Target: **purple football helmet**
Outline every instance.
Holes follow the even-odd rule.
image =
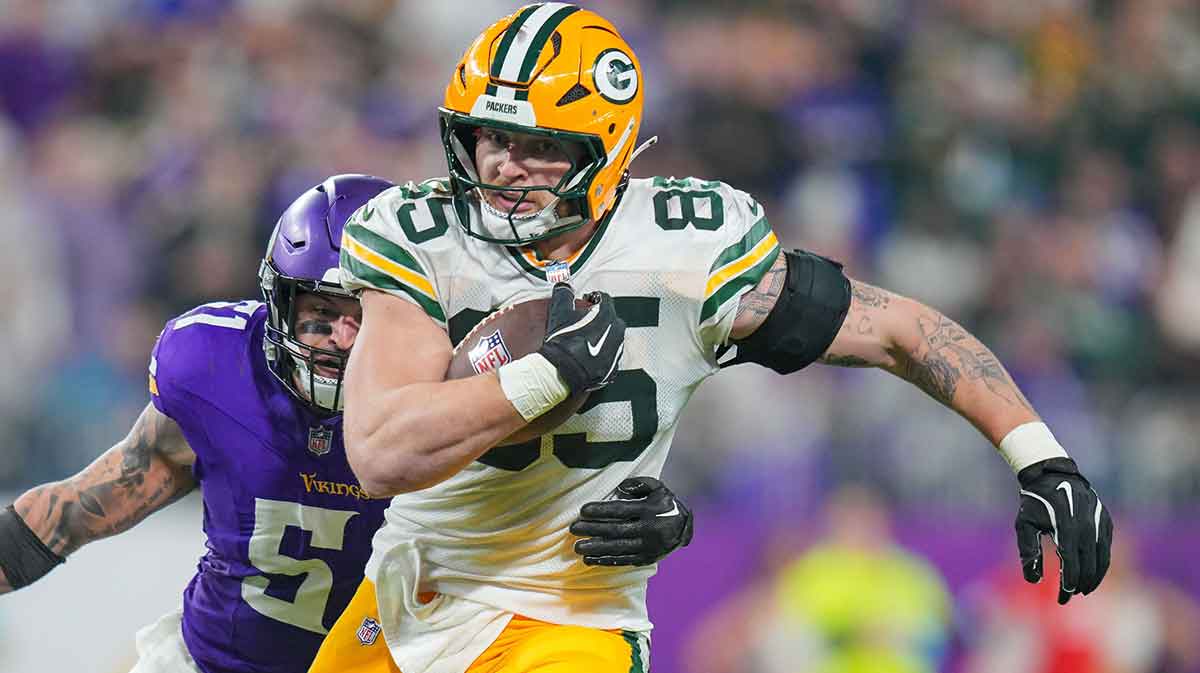
[[[373,176],[353,174],[331,176],[295,200],[282,214],[272,235],[259,272],[260,287],[269,310],[264,347],[270,370],[297,398],[319,414],[339,414],[343,404],[341,390],[348,352],[308,347],[294,337],[296,299],[299,293],[308,292],[343,298],[351,296],[341,286],[339,280],[340,244],[345,223],[353,213],[379,193],[393,186],[390,182]],[[336,369],[338,374],[333,378],[317,374],[314,365],[317,359],[324,366]]]

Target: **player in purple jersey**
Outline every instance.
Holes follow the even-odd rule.
[[[301,196],[280,217],[259,272],[264,301],[218,302],[199,307],[167,322],[150,358],[150,401],[127,436],[73,478],[28,490],[0,516],[0,594],[33,583],[86,543],[119,533],[195,489],[202,491],[207,551],[184,593],[182,608],[138,633],[139,660],[132,673],[289,673],[306,671],[323,638],[357,588],[387,501],[371,498],[359,485],[345,458],[341,432],[342,374],[361,319],[361,307],[337,284],[341,229],[351,213],[392,184],[367,175],[335,175]],[[623,522],[613,522],[610,536],[594,539],[585,562],[647,564],[690,540],[692,519],[684,506],[676,517],[654,517],[674,495],[654,479],[631,479],[617,495]],[[607,520],[613,512],[593,514]]]

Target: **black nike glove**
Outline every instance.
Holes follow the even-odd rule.
[[[561,282],[554,286],[547,314],[547,335],[539,352],[554,366],[573,394],[583,390],[594,390],[609,384],[616,371],[623,351],[625,323],[616,313],[612,297],[602,292],[587,293],[584,298],[593,304],[589,309],[581,310],[576,308],[573,290],[569,284]]]
[[[1056,545],[1061,564],[1058,602],[1065,605],[1075,593],[1088,594],[1097,588],[1109,568],[1113,528],[1112,519],[1088,481],[1080,474],[1074,461],[1067,458],[1051,458],[1028,466],[1018,473],[1021,490],[1019,510],[1016,519],[1017,541],[1025,579],[1033,584],[1041,581],[1044,567],[1041,542],[1041,535],[1050,535]]]
[[[595,566],[648,565],[656,562],[677,549],[690,543],[693,533],[692,513],[666,486],[656,479],[648,477],[634,477],[623,480],[616,490],[616,499],[587,503],[581,509],[581,517],[568,528],[572,534],[586,538],[575,543],[574,550],[582,556],[585,564]]]

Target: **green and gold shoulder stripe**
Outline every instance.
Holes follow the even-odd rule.
[[[405,293],[413,299],[429,316],[443,326],[446,322],[445,313],[438,300],[437,293],[427,273],[411,253],[353,220],[347,224],[343,233],[340,262],[342,269],[361,281],[365,285],[385,291]]]
[[[774,262],[779,252],[779,243],[767,220],[764,216],[754,224],[740,240],[724,249],[710,268],[700,315],[700,323],[704,322],[717,313],[721,306],[734,297],[744,288],[755,286]]]

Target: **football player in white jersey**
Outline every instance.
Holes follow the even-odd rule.
[[[718,354],[736,344],[737,359],[789,373],[818,361],[831,365],[876,367],[906,379],[965,418],[998,447],[1020,481],[1018,540],[1027,580],[1041,579],[1040,536],[1051,535],[1063,560],[1059,601],[1096,589],[1107,568],[1112,522],[1095,493],[989,349],[956,323],[926,305],[846,277],[839,264],[807,252],[782,250],[761,207],[751,196],[722,183],[692,179],[629,179],[628,168],[636,153],[645,84],[636,56],[612,24],[596,14],[562,2],[530,5],[493,24],[473,42],[451,75],[440,117],[450,177],[387,190],[350,218],[342,243],[342,282],[361,295],[364,317],[346,377],[345,433],[348,458],[366,489],[394,496],[360,590],[323,645],[311,672],[480,673],[502,671],[645,671],[650,624],[645,607],[646,583],[654,568],[587,565],[571,551],[589,547],[592,521],[562,529],[582,503],[603,497],[628,475],[660,473],[681,411],[697,384],[719,369]],[[546,338],[542,349],[472,379],[443,380],[454,344],[491,310],[553,294]],[[520,445],[496,444],[579,390],[591,392],[584,407],[553,433]],[[357,645],[355,631],[364,619],[379,619],[393,657]],[[586,292],[591,308],[577,311],[572,287]]]
[[[307,190],[281,215],[259,270],[264,302],[219,302],[203,305],[167,323],[151,355],[148,382],[151,400],[126,437],[73,477],[31,488],[0,512],[0,595],[37,582],[83,545],[120,533],[195,489],[204,496],[206,552],[182,598],[182,610],[173,611],[138,633],[136,673],[291,673],[308,669],[325,633],[358,588],[386,502],[365,496],[353,479],[342,449],[341,396],[343,363],[356,338],[359,308],[336,284],[341,235],[347,216],[392,183],[368,175],[337,175]],[[592,543],[579,550],[584,563],[649,565],[691,540],[690,511],[657,479],[638,476],[621,483],[611,497],[586,504],[578,514],[596,531]],[[372,625],[359,622],[366,645],[374,643]],[[284,542],[285,528],[296,530],[298,540]],[[273,583],[291,581],[290,593]]]

